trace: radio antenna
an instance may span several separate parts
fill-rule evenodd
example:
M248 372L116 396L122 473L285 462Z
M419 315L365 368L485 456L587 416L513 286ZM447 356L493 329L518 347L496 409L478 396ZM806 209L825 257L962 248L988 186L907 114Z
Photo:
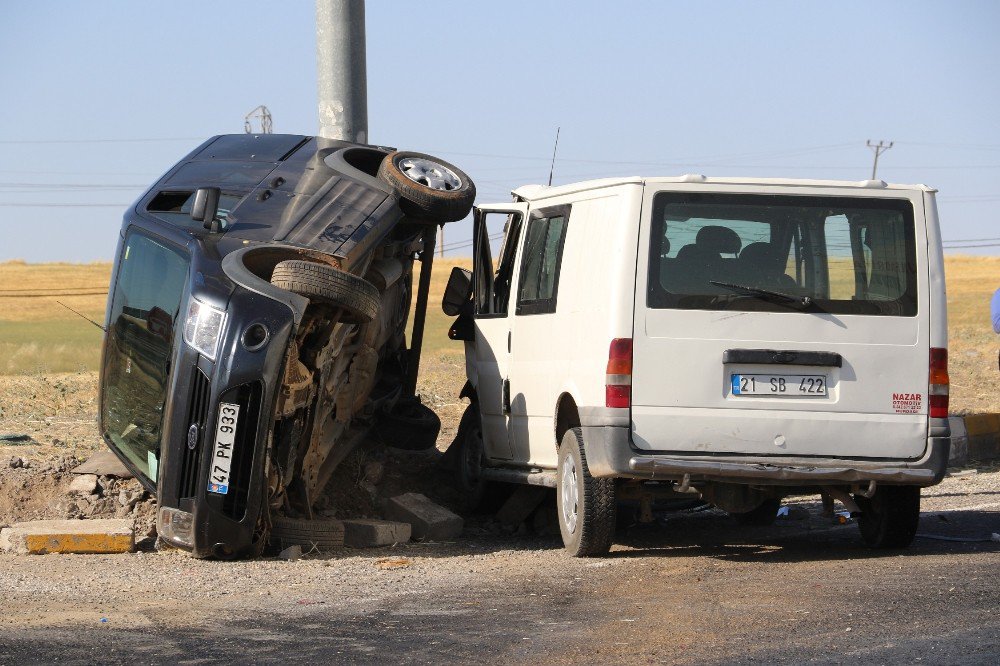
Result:
M60 305L69 310L80 317L91 323L106 333L107 333L107 329L103 326L92 320L79 312L59 301L55 301Z
M558 146L559 136L561 128L557 126L557 131L553 153L548 182L548 186L551 186L553 177L555 158L556 160L556 153Z

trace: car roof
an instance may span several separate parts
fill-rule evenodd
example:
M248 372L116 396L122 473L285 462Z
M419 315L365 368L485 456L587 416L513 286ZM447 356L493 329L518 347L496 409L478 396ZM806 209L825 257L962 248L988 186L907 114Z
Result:
M527 185L512 190L512 194L517 198L529 201L576 193L591 190L634 184L662 185L681 184L729 185L839 188L876 189L935 192L936 190L925 185L890 184L880 180L865 180L859 181L779 178L741 177L708 177L698 174L688 174L674 177L621 177L589 180L557 186Z

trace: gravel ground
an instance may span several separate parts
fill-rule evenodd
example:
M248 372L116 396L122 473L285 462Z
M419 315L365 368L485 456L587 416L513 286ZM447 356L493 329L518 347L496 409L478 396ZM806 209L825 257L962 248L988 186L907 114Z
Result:
M1000 660L1000 543L988 541L992 532L1000 532L1000 469L981 465L975 474L953 476L926 492L920 534L980 541L948 541L919 537L908 551L878 554L863 547L855 525L834 525L812 498L790 498L785 504L803 509L767 528L739 528L719 510L661 513L655 523L625 529L609 558L579 561L564 556L555 537L499 534L489 521L473 520L460 540L447 544L410 544L375 550L342 550L297 561L263 560L229 563L194 560L174 550L115 556L0 556L0 663L51 662L247 663L311 659L346 663L507 662L596 663L915 662L993 664Z

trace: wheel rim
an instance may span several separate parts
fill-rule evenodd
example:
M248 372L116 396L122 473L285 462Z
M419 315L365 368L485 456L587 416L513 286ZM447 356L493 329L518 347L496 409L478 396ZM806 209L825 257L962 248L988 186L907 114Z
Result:
M458 175L450 169L436 162L421 158L408 157L399 161L398 168L407 178L416 183L437 191L451 191L460 189L462 182Z
M576 469L572 459L568 458L562 463L561 486L561 508L564 525L566 526L568 533L573 534L577 525L578 513L578 486Z

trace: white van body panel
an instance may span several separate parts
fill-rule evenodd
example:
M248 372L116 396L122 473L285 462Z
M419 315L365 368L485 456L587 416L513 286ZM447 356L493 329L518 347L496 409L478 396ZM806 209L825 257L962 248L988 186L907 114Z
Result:
M947 455L947 421L929 418L928 367L930 347L947 348L943 261L934 190L921 185L888 185L880 181L841 181L703 177L692 175L671 178L617 178L552 187L532 185L514 191L516 206L527 206L529 220L521 229L507 321L511 347L505 368L496 368L510 383L510 414L487 416L483 401L497 402L496 387L484 389L476 366L498 358L467 342L468 375L479 392L484 428L488 419L508 430L507 448L487 445L488 460L499 466L554 469L557 458L557 419L561 400L571 400L580 414L588 453L602 453L591 468L597 475L639 478L678 478L679 470L688 470L704 479L785 482L795 480L822 483L876 479L927 485L939 481ZM904 200L913 208L916 315L837 314L813 310L672 309L647 306L653 199L658 192ZM556 312L515 314L528 223L535 216L560 205L570 210L559 272ZM734 396L732 374L823 375L827 380L827 394L821 397ZM614 338L632 338L631 408L605 408L605 390L609 345ZM838 364L776 368L775 364L723 362L729 350L789 350L838 356ZM501 344L499 331L490 334L494 346Z
M723 184L710 187L712 192L801 196L906 199L913 205L917 257L918 314L911 317L736 311L651 309L646 306L648 253L639 255L633 345L632 412L634 446L647 451L841 457L918 459L927 446L927 385L930 342L926 236L922 192L865 188L753 186ZM730 386L732 374L785 373L827 376L827 397L737 396ZM834 352L843 356L843 367L798 366L791 368L722 363L724 351L736 348ZM900 402L894 403L893 394L922 395L919 413L905 414ZM649 182L644 196L646 210L651 210L653 197L664 188ZM705 191L702 184L670 184L669 192ZM638 246L649 247L650 224L643 224Z
M563 206L570 206L558 283L558 312L543 314L514 314L512 337L511 394L512 433L515 458L539 467L554 467L556 463L555 414L560 396L567 395L580 405L603 405L608 343L614 338L631 336L632 294L634 290L635 243L641 187L634 185L588 191L574 197L555 197L532 203L532 215Z

